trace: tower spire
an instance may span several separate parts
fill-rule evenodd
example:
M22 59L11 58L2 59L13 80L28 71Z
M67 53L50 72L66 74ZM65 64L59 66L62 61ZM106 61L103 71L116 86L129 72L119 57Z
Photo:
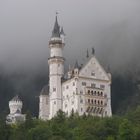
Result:
M74 68L79 68L78 63L78 61L76 60Z
M92 55L96 54L95 53L95 50L93 46L92 48Z
M60 37L60 25L59 27L57 16L58 12L56 12L56 15L54 27L52 33L52 37Z
M64 30L62 26L61 29L60 34L65 36Z
M89 53L87 48L87 53L86 57L89 58Z

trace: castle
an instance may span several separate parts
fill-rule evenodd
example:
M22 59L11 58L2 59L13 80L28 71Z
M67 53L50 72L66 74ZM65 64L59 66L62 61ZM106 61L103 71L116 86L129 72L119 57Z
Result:
M56 16L55 23L53 28L52 35L49 42L50 56L48 59L49 69L49 84L45 86L44 87L41 92L39 98L39 118L44 120L48 120L56 116L57 112L60 110L64 111L68 116L70 115L72 111L79 114L80 115L86 114L86 115L90 114L90 115L103 117L108 116L112 116L111 105L111 74L106 72L104 69L100 64L96 58L95 55L94 49L92 49L92 53L90 56L87 51L87 62L79 67L78 62L76 62L74 67L70 68L69 69L67 73L64 73L64 63L65 59L63 56L63 52L62 54L65 44L65 35L62 27L61 30L57 19L57 14Z

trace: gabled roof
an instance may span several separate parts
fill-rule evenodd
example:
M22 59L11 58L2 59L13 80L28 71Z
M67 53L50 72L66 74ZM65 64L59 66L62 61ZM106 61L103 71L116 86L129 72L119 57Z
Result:
M97 79L106 80L110 80L110 78L108 74L100 64L98 60L96 58L94 54L92 55L88 58L87 57L87 61L80 70L79 72L79 76L83 76L84 78L84 76L89 77L91 77L91 72L93 72L94 71L96 76L93 78ZM91 64L91 61L94 61L95 64ZM86 72L85 73L84 69L87 69L88 71ZM90 70L91 70L89 73L89 66L90 66ZM100 73L102 73L103 76L102 77ZM98 66L98 71L97 69Z

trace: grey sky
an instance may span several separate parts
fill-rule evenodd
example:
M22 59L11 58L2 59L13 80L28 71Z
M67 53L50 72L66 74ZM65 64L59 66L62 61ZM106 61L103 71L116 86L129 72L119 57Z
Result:
M140 0L0 0L0 64L11 70L22 69L33 70L43 69L47 69L47 59L49 55L48 43L54 23L55 16L55 12L58 11L59 13L58 18L59 24L63 26L66 34L66 45L64 54L68 63L76 60L77 58L81 63L85 59L84 54L86 57L86 49L95 46L96 51L96 55L100 60L100 61L109 65L116 70L120 67L129 67L130 64L134 63L133 60L137 61L139 59L140 45Z

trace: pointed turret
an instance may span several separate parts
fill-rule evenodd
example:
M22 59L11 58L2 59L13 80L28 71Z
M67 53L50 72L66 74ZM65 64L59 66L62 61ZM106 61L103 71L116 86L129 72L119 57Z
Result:
M96 54L95 53L95 49L93 47L92 49L92 55Z
M61 27L60 36L62 40L62 43L65 44L65 34L63 28L64 27Z
M60 37L60 27L58 23L57 16L56 14L56 17L54 27L52 33L52 37Z
M54 28L52 32L52 36L49 42L50 54L50 58L48 59L49 69L49 108L50 112L48 111L49 116L46 116L50 119L57 115L58 110L62 110L62 79L64 75L64 64L63 49L65 45L65 43L63 43L63 40L60 34L60 26L58 25L57 16L56 14L56 18ZM41 116L40 114L40 117L44 114L43 111ZM45 99L44 101L43 105L45 103Z
M79 68L78 63L78 61L76 60L74 68L77 69Z
M65 34L62 26L61 29L60 34L65 36Z
M89 53L87 48L87 53L86 57L89 58Z

